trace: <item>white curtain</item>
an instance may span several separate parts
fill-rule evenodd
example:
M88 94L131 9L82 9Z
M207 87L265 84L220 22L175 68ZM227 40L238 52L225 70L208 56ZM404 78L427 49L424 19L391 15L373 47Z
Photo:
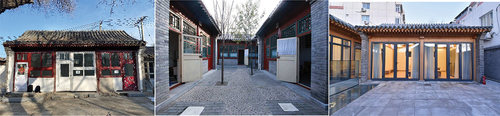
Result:
M381 68L382 59L381 58L382 55L381 54L382 50L381 52L381 46L382 48L381 44L373 44L373 51L372 49L373 55L373 69L372 74L373 72L373 77L371 78L375 79L379 79L383 78L381 76L382 69Z
M433 43L429 44L425 44L424 47L424 61L425 79L434 79L435 75L435 68L434 66L435 64L434 59L435 61L434 54L435 44Z
M419 54L419 45L418 42L415 46L414 48L413 46L412 52L411 54L413 59L412 64L412 69L411 73L412 71L411 75L412 79L417 79L419 76L419 57L420 59Z
M472 67L471 56L472 52L471 45L468 43L464 44L462 44L462 79L463 79L467 80L472 79Z
M295 55L296 53L296 47L297 49L296 44L297 44L296 42L296 38L290 38L288 39L278 39L277 42L277 51L279 55Z

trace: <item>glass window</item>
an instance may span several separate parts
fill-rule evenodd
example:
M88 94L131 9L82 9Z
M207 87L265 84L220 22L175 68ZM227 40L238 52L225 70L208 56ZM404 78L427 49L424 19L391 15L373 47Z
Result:
M109 53L102 53L101 56L101 65L105 67L111 66L110 65L110 58Z
M396 7L396 12L401 12L401 5L397 4L396 3L395 9Z
M111 56L111 66L120 66L120 60L119 53L112 53Z
M73 76L83 76L84 74L83 70L73 70Z
M62 77L69 77L69 64L60 64L61 69L60 74Z
M89 53L85 53L87 54L84 54L85 59L83 60L85 60L84 65L86 67L94 67L93 63L94 65L94 58L93 54Z
M44 53L43 56L42 61L43 59L42 66L43 67L52 67L52 53Z
M424 46L424 78L427 79L434 79L435 77L435 55L436 57L435 50L435 43L425 43Z
M400 18L395 18L395 24L399 24Z
M383 51L383 44L381 43L373 43L372 48L372 78L375 79L382 79L382 73L385 73L382 71L382 67Z
M39 77L40 75L40 70L34 70L30 71L30 77Z
M199 54L200 52L200 46L201 42L200 44L200 38L191 37L187 36L184 36L184 40L183 44L184 49L184 53L192 53Z
M364 24L369 23L370 19L369 15L362 15L362 21L367 23Z
M31 67L41 67L41 54L39 53L33 53L35 54L31 54Z
M368 9L370 9L370 3L361 3L363 4L363 8Z
M42 72L42 76L52 76L52 70L43 70Z
M85 73L84 71L85 76L94 76L95 74L94 70L85 70Z
M149 64L150 68L149 66L150 72L150 73L154 73L154 64L155 63L151 62Z
M282 30L281 35L282 33L281 38L293 37L296 36L295 30L296 32L296 27L295 23L286 28Z
M73 60L74 64L74 67L83 67L83 54L74 54L73 56L74 62Z
M121 71L119 70L112 70L112 75L115 76L121 76Z
M489 12L480 17L481 22L481 26L493 26L493 16L492 11L489 11Z
M125 64L125 70L124 68L125 72L125 76L134 76L133 64Z
M112 71L108 70L102 70L101 73L102 76L110 76L112 74L110 72Z
M183 28L182 32L183 30L183 34L196 35L196 30L194 26L191 26L191 25L184 21L183 24Z
M310 30L311 28L311 24L310 20L311 21L310 19L311 15L308 15L306 16L297 22L299 23L298 28L298 32L299 34Z
M471 80L473 76L472 74L473 72L473 67L472 69L473 64L472 62L473 58L473 54L472 47L470 43L462 43L461 46L461 51L460 55L462 56L461 64L462 62L462 79L465 80Z

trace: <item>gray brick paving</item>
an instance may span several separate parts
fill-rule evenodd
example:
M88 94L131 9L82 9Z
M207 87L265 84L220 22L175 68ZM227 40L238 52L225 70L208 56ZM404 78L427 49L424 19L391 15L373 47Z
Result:
M330 115L335 116L343 116L347 115L351 116L358 115L362 116L369 115L404 115L408 116L421 115L457 116L483 115L487 116L500 115L500 88L500 83L494 82L488 80L486 85L473 82L427 82L405 81L391 81L381 82L379 85L363 95L341 109Z
M305 102L305 99L280 83L272 79L265 74L259 71L255 71L253 76L249 75L250 69L245 67L226 67L224 73L225 76L224 80L229 84L226 86L215 86L215 82L220 81L220 75L221 71L219 70L207 76L194 87L164 108L159 110L158 115L177 115L176 113L180 114L183 111L177 112L178 108L187 108L188 105L194 106L207 105L205 104L215 103L224 104L218 106L210 107L206 107L202 113L202 115L220 114L223 115L251 115L255 114L264 115L270 115L282 109L274 105L269 105L268 103L276 101L281 101L293 103L301 112L294 112L280 113L284 115L307 114L307 113L314 114L318 114L322 113L327 116L327 111L310 103Z

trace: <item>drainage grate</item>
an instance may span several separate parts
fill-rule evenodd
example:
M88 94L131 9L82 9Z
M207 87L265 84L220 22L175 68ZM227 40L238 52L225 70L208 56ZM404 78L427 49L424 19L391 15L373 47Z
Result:
M424 86L431 86L431 84L424 84Z

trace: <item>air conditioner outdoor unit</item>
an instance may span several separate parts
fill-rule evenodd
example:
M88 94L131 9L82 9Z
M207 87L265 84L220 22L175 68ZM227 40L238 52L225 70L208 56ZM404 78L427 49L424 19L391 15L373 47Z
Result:
M364 21L365 26L366 25L369 25L369 21Z
M361 8L361 12L366 12L366 9L365 8Z

